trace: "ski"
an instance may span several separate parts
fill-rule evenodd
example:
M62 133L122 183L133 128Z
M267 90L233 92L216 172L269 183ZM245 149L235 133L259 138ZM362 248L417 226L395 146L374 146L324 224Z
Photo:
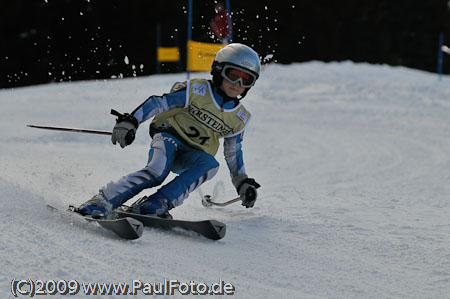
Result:
M209 239L215 240L219 240L225 237L226 231L226 225L223 223L216 220L191 221L183 220L165 219L157 217L145 215L137 214L125 211L120 209L116 209L115 214L120 218L127 218L125 217L133 218L141 222L144 226L156 228L166 230L171 230L176 228L180 228L188 231L192 231L197 233Z
M135 218L126 217L115 219L95 219L91 217L82 215L77 212L75 207L70 206L67 212L75 214L81 218L89 222L95 222L105 229L114 232L118 236L123 239L132 240L136 239L142 236L143 232L143 224ZM60 210L50 205L46 206L53 211L58 211Z

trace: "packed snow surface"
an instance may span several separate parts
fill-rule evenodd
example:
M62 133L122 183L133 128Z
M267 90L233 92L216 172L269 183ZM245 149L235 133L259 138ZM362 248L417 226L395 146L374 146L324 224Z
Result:
M258 201L253 209L246 209L239 204L208 209L201 205L201 194L214 194L219 202L236 197L221 150L217 157L222 166L216 177L205 184L172 213L175 218L195 220L214 218L227 224L227 236L218 242L180 231L170 233L147 228L140 239L133 241L120 240L108 231L80 219L47 210L47 203L64 210L70 204L78 205L91 197L104 185L146 165L150 140L146 123L140 126L135 143L124 149L112 145L108 136L49 131L27 128L26 124L63 126L111 130L115 119L109 114L110 108L129 113L150 95L167 93L174 82L185 80L185 74L165 75L91 82L59 83L0 91L0 225L0 298L11 298L11 280L76 280L80 282L162 282L166 279L211 284L222 280L236 286L233 298L448 298L450 293L450 79L447 75L440 81L435 74L405 68L366 64L310 62L286 66L270 65L264 69L258 82L243 101L254 117L246 133L243 146L247 172L261 184ZM146 190L143 194L150 194L156 190ZM140 293L132 298L145 297ZM172 297L186 297L176 293Z

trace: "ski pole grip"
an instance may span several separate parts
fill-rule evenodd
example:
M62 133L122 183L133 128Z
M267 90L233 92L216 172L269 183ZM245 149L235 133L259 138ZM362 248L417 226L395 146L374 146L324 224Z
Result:
M133 116L128 113L125 113L123 114L113 109L111 109L110 114L111 114L118 117L116 120L116 123L124 121L127 121L134 125L136 129L139 127L139 123L137 119Z
M111 109L110 114L114 115L118 117L124 117L122 116L124 115L119 112L113 109Z

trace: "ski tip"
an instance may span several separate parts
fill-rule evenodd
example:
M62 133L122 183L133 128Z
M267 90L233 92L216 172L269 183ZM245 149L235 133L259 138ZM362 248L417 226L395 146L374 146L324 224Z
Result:
M226 231L226 224L216 220L210 220L210 222L216 233L216 234L211 236L211 239L215 240L219 240L225 237Z
M142 236L144 230L144 226L143 223L133 218L129 217L125 217L126 220L130 225L133 229L135 233L135 237L130 239L136 239Z
M87 220L96 222L102 227L113 232L121 238L123 239L132 240L137 239L141 237L143 233L143 226L142 222L132 218L127 217L118 219L99 219L89 218L83 217Z

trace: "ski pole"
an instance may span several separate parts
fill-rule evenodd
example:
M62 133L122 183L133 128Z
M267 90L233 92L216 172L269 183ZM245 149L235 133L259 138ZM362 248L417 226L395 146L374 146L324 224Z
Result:
M206 207L209 207L213 205L220 206L226 206L239 201L242 199L239 197L237 197L231 200L225 202L219 203L221 202L214 202L212 199L211 195L204 195L202 199L202 205Z
M112 135L112 132L108 131L97 130L87 129L76 128L66 127L48 126L28 125L26 126L28 127L42 129L51 130L64 131L82 133L96 134L103 135ZM123 117L123 114L122 114L117 111L113 109L111 109L111 114L119 117Z
M28 127L42 129L51 130L64 131L82 133L96 134L103 135L112 135L112 132L108 131L95 130L89 129L74 128L66 127L48 126L28 125L26 126Z

